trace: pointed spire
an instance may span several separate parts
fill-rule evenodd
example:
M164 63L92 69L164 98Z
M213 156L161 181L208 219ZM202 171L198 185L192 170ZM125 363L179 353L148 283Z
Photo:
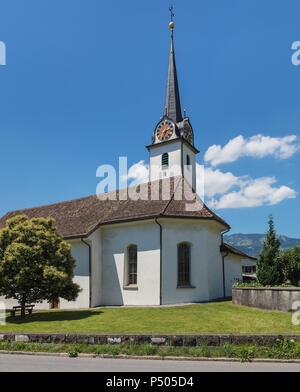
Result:
M168 74L167 88L166 95L165 108L167 108L167 114L170 119L177 123L183 120L182 116L180 100L179 89L178 83L176 66L174 48L173 32L174 28L174 24L173 19L170 24L171 34L171 44Z

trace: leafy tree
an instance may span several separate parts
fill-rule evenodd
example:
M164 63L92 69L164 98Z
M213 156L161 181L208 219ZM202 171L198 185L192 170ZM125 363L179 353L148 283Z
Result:
M296 245L296 246L290 249L284 251L279 254L278 258L278 262L283 266L285 274L286 279L291 282L292 285L297 286L299 285L300 279L300 245Z
M4 229L0 230L0 294L8 298L16 299L22 307L21 315L25 317L25 305L29 303L38 303L45 300L51 302L56 300L61 297L69 301L75 300L80 292L79 286L73 283L74 269L76 261L71 254L71 246L57 233L54 220L50 218L34 218L29 220L26 215L20 215L8 220Z
M274 223L272 215L270 215L268 223L269 227L266 237L263 243L263 248L260 253L259 258L257 262L257 278L260 284L264 286L271 285L269 286L274 286L282 284L284 280L283 268L280 262L281 260L278 258L280 246L280 241L276 237L276 233L274 227Z

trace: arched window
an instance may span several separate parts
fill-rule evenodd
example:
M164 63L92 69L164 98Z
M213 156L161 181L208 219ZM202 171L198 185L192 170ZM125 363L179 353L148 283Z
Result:
M162 156L162 169L167 169L169 165L169 157L168 153L164 153Z
M135 245L130 245L128 248L128 285L137 285L137 246Z
M190 245L186 243L182 243L178 245L178 286L189 286L190 284Z

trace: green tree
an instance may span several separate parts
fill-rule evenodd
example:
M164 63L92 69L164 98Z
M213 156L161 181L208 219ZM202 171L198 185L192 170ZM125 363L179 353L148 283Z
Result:
M276 233L274 227L274 223L272 215L270 215L268 223L269 225L269 229L266 235L266 237L263 243L263 248L260 253L257 263L257 278L260 284L264 286L271 285L269 286L274 286L282 284L284 280L283 268L278 258L280 246L280 241L276 237Z
M280 253L278 257L278 261L283 267L286 279L286 280L290 281L292 285L297 286L299 285L300 279L300 245L297 245L292 248L284 251Z
M29 303L38 303L45 300L51 302L56 300L61 297L69 301L75 300L80 292L79 286L73 283L74 269L76 261L71 254L71 247L56 231L55 221L50 218L34 218L29 220L24 214L13 218L7 221L6 227L0 230L0 294L8 298L16 299L22 307L22 316L25 316L25 305Z

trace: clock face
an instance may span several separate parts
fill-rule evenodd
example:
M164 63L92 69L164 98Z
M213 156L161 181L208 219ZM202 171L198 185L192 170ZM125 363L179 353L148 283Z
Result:
M193 144L193 133L190 127L186 127L184 130L184 138L191 144Z
M156 132L157 138L161 141L165 141L169 139L173 134L175 127L173 123L171 121L167 120L163 120L158 126Z

